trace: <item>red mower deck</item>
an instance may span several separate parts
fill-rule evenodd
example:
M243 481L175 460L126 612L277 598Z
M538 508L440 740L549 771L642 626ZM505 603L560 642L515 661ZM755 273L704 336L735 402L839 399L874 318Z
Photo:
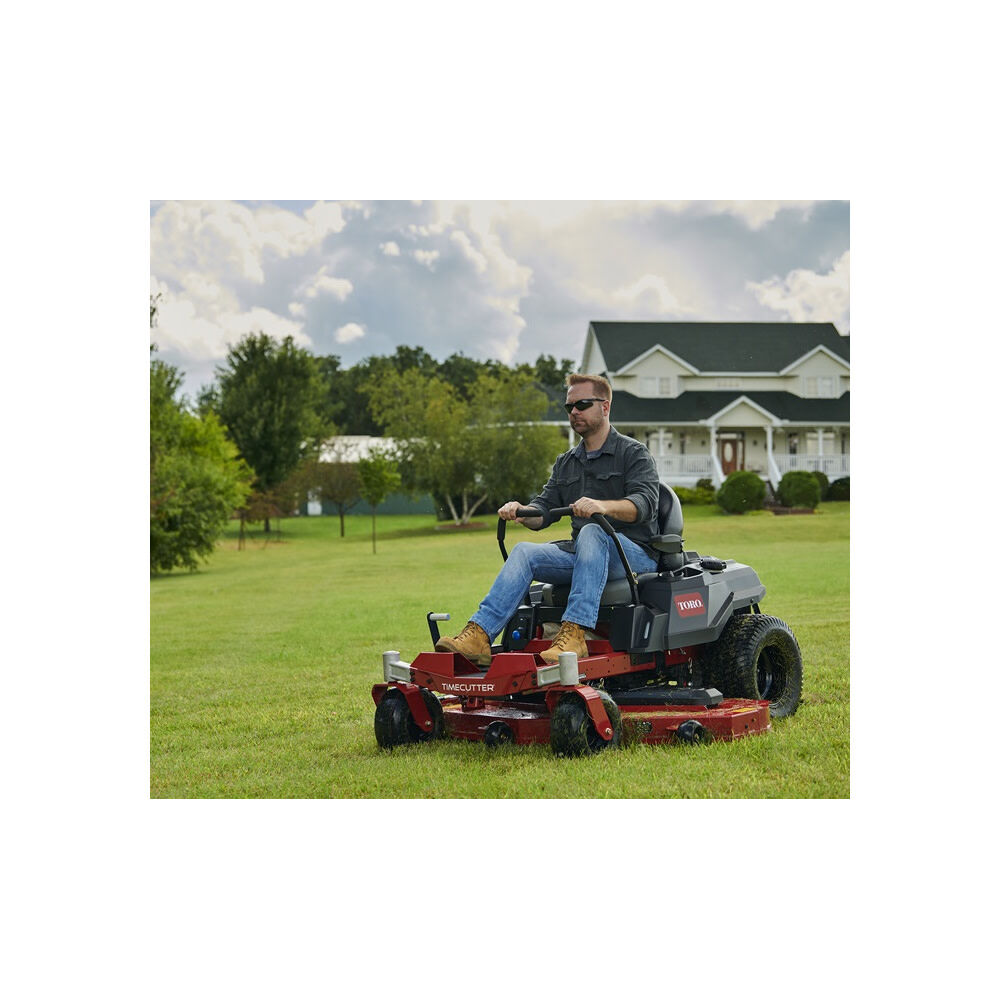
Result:
M548 664L535 654L549 645L544 639L531 642L524 651L495 654L489 670L482 671L457 654L444 652L420 653L410 665L398 660L398 654L386 654L386 683L373 685L372 694L377 706L391 686L402 692L418 729L430 732L434 723L420 689L440 693L445 737L490 742L490 731L504 734L502 741L522 745L551 742L551 713L561 697L571 692L582 698L596 733L606 740L611 738L611 726L598 690L583 681L649 670L649 662L634 663L630 655L614 651L605 640L588 642L590 656L575 661L577 683L564 683L566 664ZM712 738L727 741L770 730L768 702L730 697L714 705L674 704L619 704L626 740L656 744L678 741L677 728L690 721L698 722ZM684 649L669 652L670 662L686 662L690 652Z

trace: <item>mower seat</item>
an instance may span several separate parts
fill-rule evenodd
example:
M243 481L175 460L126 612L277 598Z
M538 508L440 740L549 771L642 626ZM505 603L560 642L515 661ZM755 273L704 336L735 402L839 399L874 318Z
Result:
M658 534L651 537L650 546L659 553L657 571L637 575L639 584L655 578L659 572L670 572L681 568L685 563L682 545L683 516L680 502L671 487L660 482L657 521ZM600 605L615 605L632 603L631 589L626 579L609 580L600 597ZM566 607L570 590L570 584L543 584L542 589L542 604ZM612 552L611 559L618 559L617 552Z

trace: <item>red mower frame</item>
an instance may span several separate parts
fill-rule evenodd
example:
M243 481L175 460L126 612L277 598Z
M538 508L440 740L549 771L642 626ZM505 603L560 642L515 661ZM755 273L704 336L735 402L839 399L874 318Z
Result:
M631 570L615 532L601 514L593 519L611 536L625 568L629 598L615 606L587 640L587 656L563 653L555 665L539 656L550 644L540 619L551 622L558 609L544 609L529 601L516 611L486 671L452 652L420 652L411 664L401 660L398 650L383 653L383 682L373 685L376 737L382 748L443 737L484 742L487 746L549 743L558 756L590 753L623 743L706 743L716 739L726 741L768 732L771 728L771 702L766 697L728 697L715 687L697 687L696 663L704 649L704 632L691 632L703 641L673 648L636 648L638 635L648 636L650 619L666 616L640 602L639 579ZM731 593L722 604L713 636L749 631L760 621L781 625L797 657L798 683L793 705L784 714L794 712L801 686L801 663L796 642L783 622L760 615L755 600L765 590L750 569L758 589L743 603L754 602L748 608L733 610ZM650 574L682 591L698 585L694 574L723 574L727 563L691 553L686 558L697 565L677 582L673 573ZM679 535L655 535L654 545L664 552L680 552ZM433 644L440 638L437 622L449 618L447 614L429 613L427 619ZM505 521L499 520L497 538L504 560ZM770 678L772 666L751 664L761 678ZM549 512L552 520L570 513L569 507ZM740 590L749 568L736 563L740 573ZM679 677L659 686L648 678ZM537 510L521 509L518 516L537 516ZM687 618L685 607L678 603L676 615ZM688 622L678 622L677 629L695 628ZM707 606L715 603L704 589Z

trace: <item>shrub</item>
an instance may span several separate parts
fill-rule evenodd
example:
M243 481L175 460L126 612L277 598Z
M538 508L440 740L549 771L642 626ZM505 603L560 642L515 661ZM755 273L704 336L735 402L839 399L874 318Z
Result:
M803 470L796 470L785 473L778 486L778 498L784 506L813 509L818 505L820 498L820 485L814 473Z
M730 474L720 488L715 501L728 513L739 513L762 508L766 492L764 482L757 473L747 470L739 470Z
M826 500L829 489L830 482L827 476L822 471L816 470L812 474L817 481L820 487L820 500Z
M715 493L715 486L710 478L702 478L697 481L696 486L696 490L706 490L713 494Z
M715 499L714 489L708 490L701 488L692 489L678 486L673 488L674 491L682 505L706 505L714 503Z
M843 477L835 480L831 483L827 494L826 499L832 501L850 501L850 477Z

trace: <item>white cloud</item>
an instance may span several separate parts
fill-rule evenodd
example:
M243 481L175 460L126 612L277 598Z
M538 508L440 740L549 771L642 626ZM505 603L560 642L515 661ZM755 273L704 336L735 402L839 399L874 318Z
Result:
M488 268L488 261L485 255L483 254L474 247L468 234L460 230L456 230L451 233L451 239L461 250L464 255L473 265L478 274L484 274Z
M400 256L400 249L397 243L393 241L390 241L380 244L380 249L385 256L391 256L396 257Z
M336 342L340 344L346 344L358 339L364 337L366 332L363 326L357 323L351 322L337 329L334 335Z
M746 288L753 293L759 302L769 308L782 313L792 322L834 322L842 333L847 331L850 304L850 250L841 255L825 275L806 269L794 269L783 278L774 276L761 282L746 282Z
M151 333L151 337L161 349L173 349L196 361L222 359L225 355L229 345L235 345L245 334L263 332L278 340L291 336L296 344L303 347L312 347L312 340L302 331L302 324L258 306L246 311L226 310L217 313L200 311L196 302L189 298L173 294L167 283L154 278L151 284L151 294L161 294L157 316L157 326Z
M300 256L320 246L328 234L341 232L346 224L342 208L338 203L318 202L300 216L288 210L266 206L254 209L232 202L202 202L176 201L166 202L157 209L150 224L151 265L153 273L181 284L184 273L242 278L260 284L264 282L263 257L265 248L280 257Z
M414 258L420 263L433 270L436 262L440 256L440 252L436 250L430 251L419 249L413 251Z
M305 287L304 293L307 298L315 298L322 292L328 293L341 302L345 301L353 290L353 285L348 279L338 278L328 274L325 265Z
M618 288L611 295L611 299L624 308L668 315L692 311L683 307L668 286L666 280L661 276L647 273L630 285Z
M288 304L288 310L291 315L298 317L304 317L306 313L306 308L302 303L295 301Z

